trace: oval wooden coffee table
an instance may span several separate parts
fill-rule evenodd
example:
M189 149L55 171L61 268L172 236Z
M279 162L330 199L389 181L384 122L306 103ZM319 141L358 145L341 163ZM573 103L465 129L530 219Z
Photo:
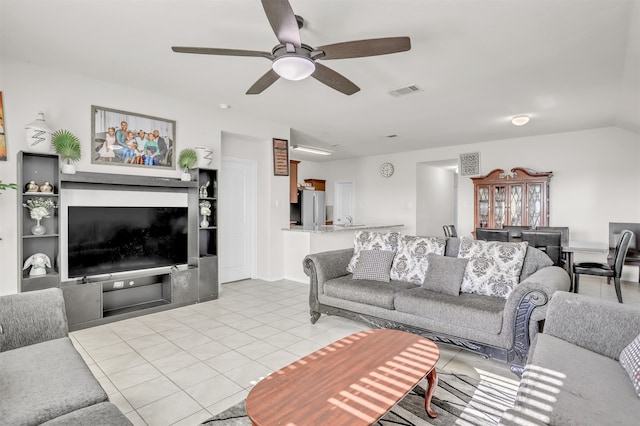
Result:
M439 349L435 343L418 335L395 330L377 329L353 334L323 348L269 375L253 387L246 400L246 411L254 426L350 425L372 425L405 396L426 376L429 385L425 398L425 410L432 419L437 416L430 406L432 396L437 384L436 362L439 358Z

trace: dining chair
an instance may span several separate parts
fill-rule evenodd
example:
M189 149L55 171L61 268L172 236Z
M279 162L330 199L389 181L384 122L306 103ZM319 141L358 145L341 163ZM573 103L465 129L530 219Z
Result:
M457 233L455 226L456 225L444 225L443 228L445 237L456 237L458 236Z
M615 248L613 264L604 263L588 262L577 263L573 265L574 283L574 292L578 294L579 288L579 275L581 274L605 277L614 279L615 290L619 303L623 303L621 292L620 282L622 270L633 232L629 230L623 230Z
M475 234L476 240L494 241L509 242L509 234L507 230L498 229L476 228L476 232Z
M522 239L522 232L526 230L532 230L532 227L528 226L503 226L502 230L503 229L508 231L510 241L521 241Z
M570 240L570 232L569 227L561 227L543 226L539 226L535 228L536 231L545 232L561 232L561 242L563 246L567 246Z
M529 246L537 248L545 252L553 262L554 266L562 266L562 246L561 242L562 238L561 232L522 231L522 242L528 242Z

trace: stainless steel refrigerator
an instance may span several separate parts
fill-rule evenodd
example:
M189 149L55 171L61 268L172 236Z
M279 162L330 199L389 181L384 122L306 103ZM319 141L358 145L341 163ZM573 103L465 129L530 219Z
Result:
M325 196L325 191L303 190L301 194L301 221L303 226L311 227L325 225L326 221Z

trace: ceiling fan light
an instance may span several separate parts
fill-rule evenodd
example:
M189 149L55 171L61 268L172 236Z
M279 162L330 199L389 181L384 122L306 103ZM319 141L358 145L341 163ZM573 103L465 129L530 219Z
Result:
M513 125L517 126L521 126L527 124L530 120L530 118L528 116L524 115L520 116L517 116L513 117L511 121Z
M272 63L273 70L282 78L295 81L302 80L310 76L315 70L315 63L309 58L298 56L282 56L275 59Z

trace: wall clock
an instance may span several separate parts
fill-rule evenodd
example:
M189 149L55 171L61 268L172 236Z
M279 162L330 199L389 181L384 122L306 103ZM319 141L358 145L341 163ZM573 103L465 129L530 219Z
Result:
M387 177L387 178L393 175L394 171L394 167L391 163L387 162L386 162L381 165L380 172L383 177Z

